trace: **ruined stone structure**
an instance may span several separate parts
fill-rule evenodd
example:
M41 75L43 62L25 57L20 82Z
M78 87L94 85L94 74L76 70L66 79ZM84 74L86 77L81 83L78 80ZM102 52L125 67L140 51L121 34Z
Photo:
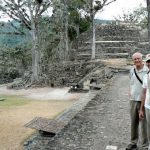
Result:
M105 66L100 61L90 62L91 58L91 46L92 32L93 31L89 30L82 35L81 35L78 41L80 42L75 41L73 44L73 49L74 53L71 53L72 57L74 56L75 57L75 61L68 61L70 62L48 64L43 70L43 73L41 79L41 83L42 85L46 85L54 87L63 86L69 86L77 84L80 84L82 87L84 84L88 84L88 86L91 79L99 78L99 73L97 77L95 77L90 73L93 73ZM147 31L146 32L142 32L142 30L138 27L134 26L116 25L98 25L96 28L96 59L115 58L130 58L132 54L136 51L138 51L144 54L148 53L149 48L146 35ZM18 87L18 82L17 84L17 89ZM22 82L20 85L21 85L22 88ZM95 68L98 67L97 69Z
M138 27L134 26L118 25L98 25L96 28L96 59L115 58L130 58L132 54L136 51L138 51L144 54L147 54L149 48L146 35L144 31L142 34L142 29ZM91 57L91 44L92 34L91 30L89 30L80 36L79 43L74 42L73 45L74 53L75 57L75 61L67 62L63 64L53 64L48 66L47 69L48 73L47 78L47 85L56 86L69 86L75 84L80 83L83 85L85 83L84 78L85 80L93 78L91 74L90 74L97 66L100 68L104 66L99 62L95 63L94 62L90 63ZM79 45L78 47L76 46Z
M138 51L146 54L148 50L148 45L147 38L144 34L142 35L141 36L142 29L138 27L134 26L118 25L98 25L96 28L96 57L97 59L106 58L126 58L130 57L133 52ZM91 56L91 45L92 33L90 30L82 35L81 36L79 41L79 47L76 51L76 59L77 61L86 60L90 60Z

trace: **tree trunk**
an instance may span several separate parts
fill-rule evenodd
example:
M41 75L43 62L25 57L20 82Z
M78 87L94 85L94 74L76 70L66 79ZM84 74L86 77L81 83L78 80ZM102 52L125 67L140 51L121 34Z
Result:
M69 27L68 22L68 11L67 0L64 0L64 4L65 10L64 14L65 24L65 34L64 32L65 36L64 38L65 46L65 60L68 60L69 48L69 44L68 31L68 25Z
M38 32L34 25L33 25L32 29L31 33L32 32L33 45L32 50L32 74L31 81L34 85L35 84L39 82L40 66L40 52L38 44L38 35L37 31Z
M95 59L95 26L94 17L93 15L92 24L92 55L91 59Z
M31 28L32 44L32 71L31 82L32 84L36 84L39 83L40 66L40 55L38 36L38 20L35 18L34 17L33 11L31 5L32 5L32 1L30 0L28 0L28 4L30 12L31 22Z
M147 5L148 17L148 34L149 46L150 44L150 0L147 0Z
M94 6L93 2L94 4L93 0L90 0L90 8L91 6L90 10L90 14L92 25L92 39L91 44L92 52L91 59L95 59L95 24L94 19L95 15L94 12L94 8L93 4Z
M68 32L68 15L66 15L65 29L65 60L68 60L69 46Z
M77 52L79 48L79 35L80 33L79 28L79 24L77 22L76 27L77 38L76 36L77 43Z
M65 60L65 51L64 38L64 33L60 32L59 35L60 40L59 45L59 57L61 60Z

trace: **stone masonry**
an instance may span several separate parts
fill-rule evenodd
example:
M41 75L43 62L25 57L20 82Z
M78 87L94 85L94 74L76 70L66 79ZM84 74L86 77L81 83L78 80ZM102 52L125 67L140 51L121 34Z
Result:
M142 31L142 29L138 27L134 26L116 25L97 25L96 28L96 57L97 59L102 58L127 58L131 56L135 51L138 51L142 53L146 53L149 48L146 37L143 38ZM91 56L91 46L92 32L90 29L87 33L86 31L83 35L81 35L79 42L80 40L78 51L77 49L76 60L84 61L82 60L90 60Z

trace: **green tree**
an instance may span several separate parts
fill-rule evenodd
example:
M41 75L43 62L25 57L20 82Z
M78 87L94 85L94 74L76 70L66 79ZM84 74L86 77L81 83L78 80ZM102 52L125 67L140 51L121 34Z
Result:
M51 3L51 1L43 0L2 0L0 6L1 11L5 12L7 14L13 19L18 21L24 24L27 29L29 29L32 37L32 75L31 80L32 78L32 83L36 83L39 82L40 70L40 54L39 37L39 33L38 35L39 29L39 21L43 13L50 7Z
M82 12L85 6L84 5L86 4L85 1L81 0L63 1L65 0L57 0L53 1L53 13L51 18L52 22L51 28L52 26L52 28L55 33L54 35L59 35L59 46L58 44L60 55L65 59L63 60L68 60L69 58L69 53L70 55L72 41L75 39L78 39L80 33L87 30L89 26L90 22L89 21Z
M147 28L148 20L148 12L146 7L144 7L140 4L138 7L132 10L128 10L127 12L123 12L123 14L118 16L118 17L115 18L116 21L120 21L127 22L132 24L136 24L139 25L144 28Z
M68 8L69 12L69 33L70 37L72 40L76 39L77 43L77 44L76 48L78 49L79 44L78 43L79 35L83 32L87 30L90 26L90 21L88 17L85 16L87 15L83 15L84 7L85 9L86 1L84 0L72 0L69 4Z

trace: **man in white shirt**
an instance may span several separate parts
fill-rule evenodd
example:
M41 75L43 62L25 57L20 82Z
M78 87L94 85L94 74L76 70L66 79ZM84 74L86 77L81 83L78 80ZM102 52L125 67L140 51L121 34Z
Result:
M140 119L142 120L144 117L144 113L146 113L147 129L147 134L148 138L149 146L148 150L150 150L150 72L149 72L144 76L143 81L143 86L142 86L143 88L141 98L141 102L142 100L139 114ZM149 53L146 57L146 64L150 71L150 55ZM145 105L145 110L144 108Z
M148 68L143 64L142 58L142 54L137 52L138 53L134 53L132 57L134 63L134 67L130 70L130 94L129 92L130 98L130 109L131 127L131 141L129 145L127 146L126 150L130 150L137 149L137 144L139 139L141 139L141 147L146 147L147 145L147 138L146 123L146 119L144 119L141 121L140 122L139 116L139 112L141 103L141 99L142 85L144 75L148 72ZM141 134L139 134L139 129L140 127Z

